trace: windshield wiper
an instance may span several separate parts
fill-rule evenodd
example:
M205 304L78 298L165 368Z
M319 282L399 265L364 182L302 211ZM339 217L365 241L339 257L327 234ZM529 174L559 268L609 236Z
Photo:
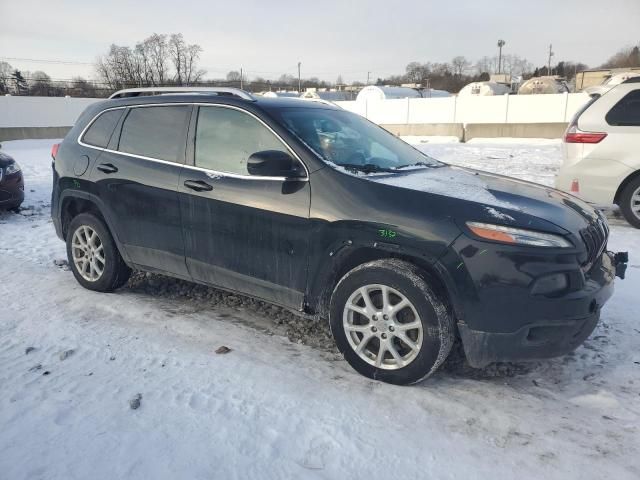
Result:
M438 167L438 165L436 164L419 161L411 164L408 164L397 167L394 168L397 170L402 169L410 167L421 166L432 168Z
M388 168L379 166L374 164L369 163L367 164L337 164L345 169L357 171L367 174L371 173L388 172L393 172L396 170Z

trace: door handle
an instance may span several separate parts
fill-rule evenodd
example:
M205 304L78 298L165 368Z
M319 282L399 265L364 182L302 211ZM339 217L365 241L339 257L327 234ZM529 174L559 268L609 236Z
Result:
M109 174L114 173L118 171L118 168L113 165L114 164L108 163L100 163L96 168L101 171L107 174Z
M203 181L197 180L187 180L184 182L184 186L198 192L205 191L209 191L213 190L213 187L209 184Z

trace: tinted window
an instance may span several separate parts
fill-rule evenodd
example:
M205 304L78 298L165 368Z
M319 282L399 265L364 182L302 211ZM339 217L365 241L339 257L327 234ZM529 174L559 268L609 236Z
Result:
M104 112L94 121L84 135L82 139L84 143L102 148L106 148L113 132L125 109L118 109Z
M233 109L218 107L201 107L199 111L195 145L195 164L200 167L222 172L244 175L248 175L247 166L247 159L254 153L266 150L276 150L290 153L282 142L268 129L260 122L250 115Z
M190 106L160 106L158 107L147 107L131 108L123 124L119 145L119 151L174 162L183 162L188 121L191 110Z
M629 93L618 102L606 115L606 120L609 125L616 126L640 126L640 89Z

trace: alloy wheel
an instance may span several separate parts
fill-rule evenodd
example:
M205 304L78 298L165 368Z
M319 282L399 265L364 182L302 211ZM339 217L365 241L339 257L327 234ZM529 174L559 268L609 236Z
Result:
M96 231L92 228L83 224L75 230L72 239L72 256L74 264L79 274L86 280L91 282L95 282L102 276L105 266L105 260L103 244Z
M343 327L349 344L362 360L380 369L391 370L405 367L417 357L421 349L423 340L423 326L416 309L409 299L399 291L386 285L372 284L359 288L351 294L345 305L343 313Z
M639 218L640 220L640 187L639 187L632 193L630 201L630 208L635 217Z

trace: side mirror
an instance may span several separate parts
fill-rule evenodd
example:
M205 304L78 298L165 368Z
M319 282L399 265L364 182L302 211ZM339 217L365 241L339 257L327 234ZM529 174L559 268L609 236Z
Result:
M276 150L267 150L253 153L249 158L247 164L247 169L250 175L272 177L280 177L295 178L303 176L299 164L288 153Z

